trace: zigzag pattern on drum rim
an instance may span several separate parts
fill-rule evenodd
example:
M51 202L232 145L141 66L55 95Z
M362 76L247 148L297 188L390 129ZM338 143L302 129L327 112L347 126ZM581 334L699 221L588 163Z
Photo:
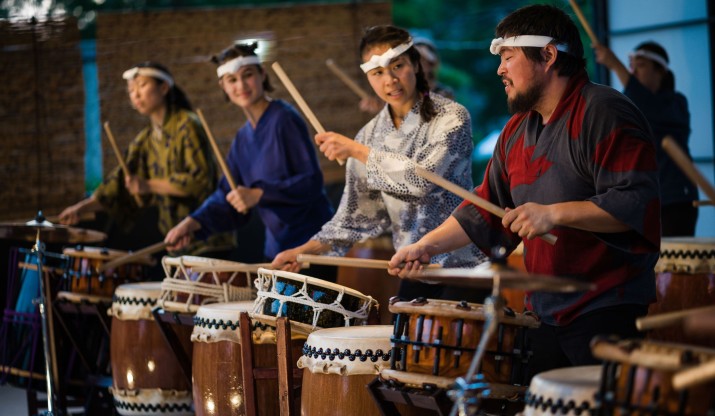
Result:
M316 358L326 359L326 357L331 361L335 360L335 357L342 359L346 357L351 361L358 359L363 362L367 361L369 359L373 362L377 362L381 356L383 361L389 361L391 356L391 351L385 353L380 349L378 349L373 353L372 349L367 349L364 354L360 349L356 349L352 354L350 349L346 349L341 353L337 347L333 351L329 348L326 349L313 347L305 343L303 347L303 355L310 357Z
M541 395L535 395L527 390L525 398L526 407L531 407L545 411L549 409L552 414L566 414L571 411L573 411L575 415L587 414L591 414L592 407L590 403L586 401L582 401L580 405L576 406L575 400L570 400L564 404L564 400L560 398L554 402L552 398L547 398Z
M112 299L113 304L114 303L126 305L156 306L157 299L155 298L148 299L144 298L126 297L118 296L114 295Z
M665 250L660 253L660 258L675 258L708 259L715 258L715 250Z
M123 402L115 399L114 402L116 409L124 409L132 411L148 411L152 412L161 411L159 412L192 411L192 403L176 404L177 403L169 404L156 404L158 405L140 403L142 404L136 404Z
M230 320L225 321L222 319L217 320L215 319L204 318L196 316L193 317L194 326L211 329L215 326L215 329L221 329L225 330L229 328L232 330L236 330L240 327L238 321L235 322ZM260 329L264 330L267 328L273 328L272 326L258 322L254 321L253 323L253 329Z

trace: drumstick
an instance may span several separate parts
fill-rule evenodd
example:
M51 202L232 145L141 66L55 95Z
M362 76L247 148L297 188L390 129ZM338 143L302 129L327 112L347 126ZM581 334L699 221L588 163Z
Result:
M711 360L695 367L680 371L674 374L672 381L673 387L677 390L681 390L696 386L710 381L715 379L715 359L711 359Z
M369 94L350 78L342 69L338 67L332 59L328 59L326 62L326 66L344 83L357 95L362 99L366 99L369 98Z
M325 130L303 98L290 79L277 61L271 65L274 71L303 112L317 133L325 133ZM337 161L341 166L346 162L338 158Z
M440 176L429 171L418 165L416 167L416 173L420 176L429 181L453 193L500 218L503 218L506 213L506 211L500 207L480 197L469 191L464 189ZM552 245L556 244L557 237L550 233L542 235L538 237Z
M210 144L213 150L214 154L227 181L231 190L236 190L237 188L235 181L228 168L222 154L206 121L201 110L197 108L196 112L205 131L207 135ZM243 214L247 214L248 210L244 210L240 212ZM251 121L251 119L246 111L246 115Z
M79 221L91 221L95 219L96 219L96 212L84 212L86 213L81 213L79 216ZM59 215L52 215L54 216L50 216L46 217L46 220L52 223L57 223L61 220L60 219Z
M98 267L97 271L100 273L105 271L119 266L132 261L139 258L145 257L160 251L167 247L168 243L162 241L141 249L135 252L127 254L123 256L114 259Z
M378 269L387 270L389 267L389 261L385 260L355 258L327 256L303 254L299 254L297 257L297 262L302 263L352 267L361 268ZM441 268L441 265L437 264L424 264L425 268L432 269L437 268Z
M593 45L598 45L600 44L595 34L587 20L575 0L569 0L569 2L580 22L584 28L591 41Z
M710 206L715 205L715 203L714 201L704 200L702 201L693 201L693 205L694 207L705 206Z
M110 144L113 149L119 164L126 178L130 176L128 168L117 145L113 135L110 129L108 121L106 121L103 126L106 133L108 137ZM138 194L133 194L134 198L136 202L139 207L143 207L143 202L141 198Z
M636 320L636 325L639 330L643 331L681 324L687 317L701 313L708 312L715 312L715 306L708 306L704 307L696 308L642 317Z
M695 166L678 144L671 136L665 136L662 141L662 146L665 151L673 160L691 181L699 187L706 194L710 201L715 201L715 189Z

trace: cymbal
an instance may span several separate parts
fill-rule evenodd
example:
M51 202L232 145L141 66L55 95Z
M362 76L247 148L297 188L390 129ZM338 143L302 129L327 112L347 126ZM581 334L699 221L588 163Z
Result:
M40 222L33 220L25 223L17 222L12 222L0 223L0 239L5 239L34 242L37 237L37 231L40 230L40 240L44 243L71 244L78 244L93 243L101 241L107 238L106 234L98 231L56 224L45 221Z
M449 268L425 270L408 275L407 278L418 280L429 283L438 283L456 286L487 289L492 287L497 278L501 288L518 289L530 291L559 292L564 293L591 290L595 289L595 285L588 282L583 282L573 279L540 274L533 274L509 268L509 267L493 265L489 267L463 268Z

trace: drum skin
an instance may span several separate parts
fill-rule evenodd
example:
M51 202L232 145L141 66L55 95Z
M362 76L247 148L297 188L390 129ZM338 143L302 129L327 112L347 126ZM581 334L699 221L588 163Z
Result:
M240 344L228 341L209 342L194 342L192 370L194 407L197 416L207 415L245 415L244 409L242 371ZM259 415L279 415L278 384L277 379L256 380L257 410ZM277 368L277 348L275 344L253 344L254 368ZM295 339L291 341L293 358L297 359L300 355L305 339Z
M715 305L715 246L715 239L685 238L664 238L661 245L661 255L656 267L656 281L657 301L649 306L648 316ZM647 339L670 342L691 344L715 347L715 334L705 334L686 333L683 325L678 324L650 330L647 335Z

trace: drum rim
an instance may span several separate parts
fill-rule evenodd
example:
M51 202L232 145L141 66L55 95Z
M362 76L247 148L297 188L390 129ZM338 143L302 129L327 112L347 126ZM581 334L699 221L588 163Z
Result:
M82 250L72 247L63 248L63 255L74 258L85 259L93 259L109 261L131 254L131 252L127 251L94 246L83 246ZM150 255L148 255L135 259L127 264L136 264L151 265L153 261ZM103 251L107 251L106 255Z
M466 310L453 308L449 310L445 309L443 314L437 314L426 312L422 307L429 306L439 308L453 307L459 305L461 301L456 301L437 299L426 299L426 303L415 304L409 301L402 301L393 303L388 306L389 311L393 313L400 313L414 315L435 316L440 317L466 319L482 321L486 321L486 314L483 304L473 303L466 303L474 309ZM540 322L536 316L522 313L514 312L517 315L513 317L503 315L499 322L501 324L513 325L532 328L540 327Z
M286 278L292 280L327 288L339 292L342 288L344 293L369 301L371 300L376 302L372 296L366 295L354 289L321 279L297 273L280 270L276 270L263 268L259 268L257 272L260 278L261 274Z

